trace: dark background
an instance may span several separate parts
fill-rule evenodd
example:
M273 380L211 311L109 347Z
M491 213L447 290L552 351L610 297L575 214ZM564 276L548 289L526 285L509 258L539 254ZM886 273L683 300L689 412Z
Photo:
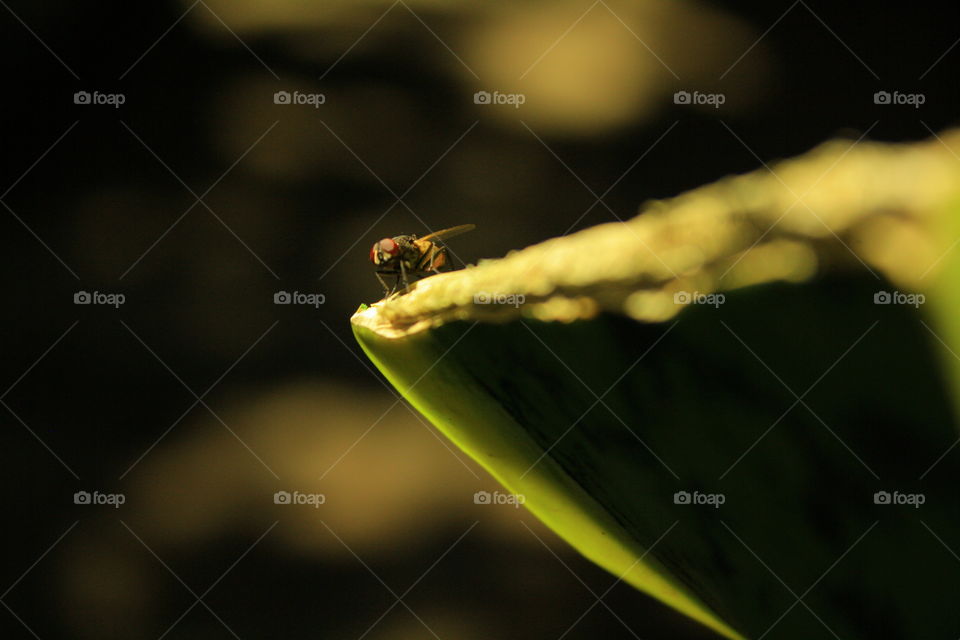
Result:
M497 485L398 402L356 347L347 322L354 309L381 296L366 255L380 237L476 222L479 229L450 243L461 262L473 262L588 226L634 216L640 204L803 152L829 138L915 141L956 124L957 17L919 3L882 11L875 3L396 3L235 3L1 3L3 108L0 165L4 309L2 438L6 543L1 566L4 638L361 637L408 638L561 637L598 637L695 638L708 635L621 584L590 609L615 580L574 553L521 509L473 504L473 492ZM277 490L325 493L324 507L273 504ZM273 305L277 290L324 294L322 307ZM725 94L722 107L675 105L678 90ZM79 490L124 494L123 507L74 505ZM74 305L77 291L123 293L122 307ZM922 107L873 104L879 90L924 94ZM474 104L479 90L524 93L523 106ZM273 104L276 91L323 93L322 106ZM124 94L122 107L74 104L77 91ZM402 604L380 617L412 585Z

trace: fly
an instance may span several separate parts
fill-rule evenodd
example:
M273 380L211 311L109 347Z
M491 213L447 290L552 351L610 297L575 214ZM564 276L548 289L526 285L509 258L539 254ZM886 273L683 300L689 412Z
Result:
M474 224L465 224L431 233L421 238L414 235L403 235L381 239L372 246L369 256L371 261L375 266L377 278L383 286L386 297L399 289L409 286L411 278L416 279L438 272L448 261L447 248L437 242L475 229ZM382 275L392 275L397 278L392 289L388 286Z

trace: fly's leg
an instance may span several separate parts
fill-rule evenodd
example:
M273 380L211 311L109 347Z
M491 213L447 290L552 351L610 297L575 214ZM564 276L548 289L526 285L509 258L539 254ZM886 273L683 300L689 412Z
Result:
M447 253L446 247L440 247L436 245L432 245L429 251L429 255L423 267L423 272L431 272L435 274L441 273L439 269L436 265L439 257L446 257Z
M393 289L390 288L385 281L381 276L379 272L374 272L377 278L383 287L385 292L384 297L388 297L392 293Z
M406 269L403 261L400 259L400 276L398 280L397 284L398 288L401 284L405 290L409 286L409 282L407 278Z
M446 248L444 247L435 250L431 255L429 267L429 270L433 271L435 274L439 274L440 272L438 268L434 266L436 256L443 254L446 254Z

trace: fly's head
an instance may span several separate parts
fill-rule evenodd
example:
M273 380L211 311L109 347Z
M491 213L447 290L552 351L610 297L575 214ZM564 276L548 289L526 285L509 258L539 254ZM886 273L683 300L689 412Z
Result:
M369 254L370 261L379 268L389 267L397 263L401 254L401 249L397 242L391 238L384 238L373 244Z

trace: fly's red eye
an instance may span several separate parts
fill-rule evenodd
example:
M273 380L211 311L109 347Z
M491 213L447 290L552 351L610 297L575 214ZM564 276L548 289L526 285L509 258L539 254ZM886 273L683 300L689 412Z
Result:
M380 248L382 252L391 256L397 255L399 252L399 247L396 242L392 239L388 238L384 238L378 243Z
M377 249L379 243L375 243L370 250L369 257L370 261L376 264L377 262Z

